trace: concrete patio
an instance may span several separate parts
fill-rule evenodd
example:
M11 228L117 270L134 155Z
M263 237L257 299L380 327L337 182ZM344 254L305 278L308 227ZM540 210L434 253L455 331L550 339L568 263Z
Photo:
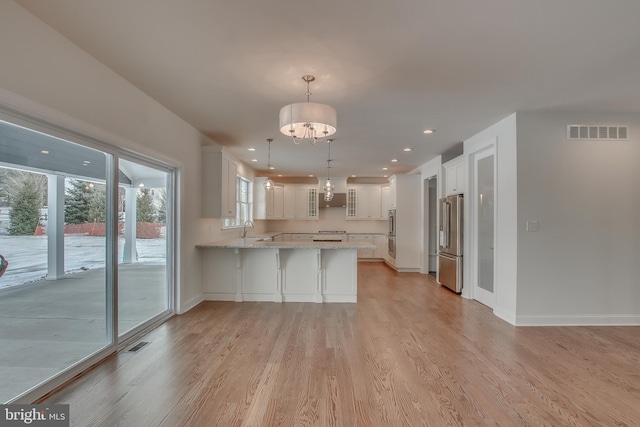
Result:
M0 402L5 402L48 378L106 345L106 285L104 268L67 274L63 279L53 281L43 280L24 286L4 290L0 295L0 379ZM119 265L119 334L124 333L167 308L166 271L165 265L137 263Z

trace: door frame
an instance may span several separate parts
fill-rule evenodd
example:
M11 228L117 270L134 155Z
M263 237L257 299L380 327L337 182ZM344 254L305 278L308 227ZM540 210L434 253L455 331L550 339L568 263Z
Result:
M469 244L470 250L467 259L470 265L469 283L470 293L469 297L476 300L492 309L495 308L497 296L497 283L496 279L497 265L497 214L496 210L498 194L497 189L497 155L495 142L492 143L474 152L469 155L469 166L470 196L467 201L470 223ZM493 294L478 286L477 280L479 268L478 208L479 208L477 201L478 195L477 164L478 160L491 156L493 155L494 208L493 220L494 224L493 233L494 247L493 268L494 272L493 277Z

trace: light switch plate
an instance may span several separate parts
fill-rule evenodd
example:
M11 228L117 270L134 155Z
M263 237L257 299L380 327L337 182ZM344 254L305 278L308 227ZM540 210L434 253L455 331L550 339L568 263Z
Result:
M526 224L526 231L529 232L536 232L539 230L539 226L538 221L527 221Z

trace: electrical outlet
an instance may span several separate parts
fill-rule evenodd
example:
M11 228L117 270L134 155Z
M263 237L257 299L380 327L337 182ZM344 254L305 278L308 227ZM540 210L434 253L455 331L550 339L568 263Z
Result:
M529 232L536 232L539 230L539 226L538 221L527 221L526 224L526 231Z

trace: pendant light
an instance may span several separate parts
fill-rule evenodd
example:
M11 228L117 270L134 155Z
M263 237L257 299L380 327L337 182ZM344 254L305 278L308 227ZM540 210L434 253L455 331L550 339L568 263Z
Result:
M263 184L265 191L269 191L273 190L275 185L273 181L267 176L267 178L264 182ZM267 138L268 146L268 162L267 167L268 171L267 174L270 173L270 172L272 168L270 162L270 150L271 142L274 140L270 138L268 140Z
M331 146L332 138L327 141L329 147L328 151L327 168L327 179L322 187L324 191L324 201L331 201L334 196L334 185L330 178L330 171L331 165L330 167L331 157Z
M313 144L330 136L336 132L337 114L334 108L326 104L310 102L310 83L316 79L313 75L304 75L301 79L307 83L306 95L307 99L307 103L295 103L287 105L281 108L279 116L280 131L285 135L290 136L296 145L305 140Z

